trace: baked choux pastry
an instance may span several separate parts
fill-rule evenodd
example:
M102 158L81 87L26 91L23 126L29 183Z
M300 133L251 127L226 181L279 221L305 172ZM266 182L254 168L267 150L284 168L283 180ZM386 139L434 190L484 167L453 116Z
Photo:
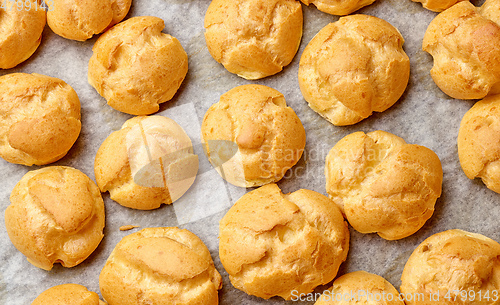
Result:
M98 295L94 292L88 291L86 287L76 284L63 284L48 289L39 295L30 305L107 305L100 300Z
M500 3L495 0L486 0L482 7L477 8L468 1L462 1L436 16L427 28L423 41L423 50L431 54L434 60L434 65L430 72L435 83L445 94L457 99L481 99L488 95L500 93L500 25L496 22L500 22Z
M312 2L317 8L317 9L323 12L334 15L348 15L355 11L359 10L359 9L368 5L372 4L375 0L302 0L300 1L309 6Z
M344 275L336 279L333 283L333 287L325 291L319 300L314 305L348 305L352 304L359 305L406 305L400 297L399 293L394 286L382 277L378 275L362 271L355 271Z
M206 13L204 22L206 43L209 51L213 58L224 66L228 71L246 79L255 80L278 73L292 61L299 47L302 35L303 16L300 2L293 0L212 0Z
M346 259L349 246L349 231L338 207L326 197L313 191L303 189L284 195L276 184L269 184L245 194L234 204L220 222L219 247L219 257L234 287L252 295L266 299L276 296L289 300L302 293L310 293L315 288L333 280L341 263Z
M500 95L494 95L486 98L476 103L464 116L461 122L458 137L458 154L461 166L468 179L481 178L488 188L500 194Z
M130 8L132 0L103 0L99 1L89 0L81 0L77 1L67 0L52 0L51 8L47 13L47 22L50 28L58 35L68 39L84 41L96 34L102 33L108 28L121 21L127 14Z
M164 25L164 21L156 17L132 17L106 31L96 42L93 48L93 53L88 66L88 81L107 101L110 106L119 111L134 115L145 115L159 111L159 104L171 100L181 85L188 71L188 57L180 43L176 38L162 32Z
M353 228L361 233L376 233L384 239L393 240L404 238L418 231L432 215L437 198L441 195L443 175L442 167L438 156L431 150L420 145L406 144L404 140L390 133L382 131L375 131L366 134L362 132L355 132L341 139L330 151L326 158L325 172L326 180L326 189L330 197L340 208Z
M103 142L98 151L95 159L94 168L97 184L102 192L109 191L111 199L126 207L143 210L149 210L158 208L163 204L169 204L177 200L188 190L195 180L198 169L198 157L193 152L191 140L182 128L176 122L169 118L161 116L143 116L133 118L126 121L120 130L114 132Z
M39 0L27 0L19 1L23 5L21 10L16 5L18 1L6 1L4 0L1 5L0 12L1 17L0 22L0 69L9 69L14 67L28 59L37 49L41 41L42 34L46 21L46 13L45 8L41 6Z
M283 94L272 88L261 85L243 85L232 89L221 96L220 101L212 105L206 113L201 126L202 140L205 146L205 151L210 161L222 177L233 185L244 187L253 187L279 181L291 167L295 165L301 157L304 149L306 136L304 128L300 120L293 110L287 106Z
M8 235L16 248L27 257L28 261L35 266L50 271L55 263L60 263L65 267L74 267L83 261L96 249L103 237L103 230L105 223L105 215L104 204L99 190L95 183L79 170L70 167L52 166L29 172L17 183L12 192L10 198L11 203L5 211L5 223Z
M179 305L218 305L218 291L222 285L221 276L215 268L209 251L203 242L195 235L187 230L183 230L173 227L159 228L147 228L124 237L113 250L99 276L100 291L105 301L110 305L141 305L145 304L166 305L174 304Z
M415 2L420 2L424 8L428 9L435 12L441 12L449 8L459 2L465 0L411 0Z
M0 77L0 156L8 162L26 165L42 165L54 162L65 156L77 139L81 131L80 110L80 101L75 91L62 80L55 78L38 74L12 73Z
M409 59L402 47L404 40L398 30L387 22L376 17L365 15L352 15L341 18L337 21L326 26L312 39L306 47L300 59L298 76L301 92L311 108L333 124L338 126L355 124L371 115L373 111L380 112L384 111L396 103L405 90L409 79L410 65Z
M500 284L498 280L500 273L500 244L493 240L482 235L467 232L460 230L449 230L430 236L425 240L413 251L406 264L402 274L400 291L406 296L405 301L407 305L433 305L437 304L444 305L475 305L498 304Z

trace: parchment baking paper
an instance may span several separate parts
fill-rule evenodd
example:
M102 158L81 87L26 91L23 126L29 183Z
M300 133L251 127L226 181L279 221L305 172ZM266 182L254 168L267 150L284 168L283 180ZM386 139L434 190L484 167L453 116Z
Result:
M465 112L473 105L473 101L462 101L449 98L436 87L429 74L433 59L421 49L421 42L427 26L436 14L409 0L379 0L358 12L383 18L399 29L406 41L403 47L411 59L411 78L407 89L400 101L383 113L378 113L351 127L335 127L323 119L308 107L299 90L297 75L300 56L306 45L321 28L339 18L318 11L314 6L304 7L304 34L300 48L293 62L280 73L259 81L247 81L228 72L211 57L205 45L203 23L204 15L210 0L134 0L128 17L152 15L162 18L166 25L165 32L177 37L189 55L189 72L182 86L173 100L162 105L159 113L177 121L191 137L200 161L199 175L188 193L174 204L152 211L139 211L125 208L110 200L108 194L103 194L106 207L106 221L105 236L97 250L82 264L68 269L57 265L49 272L33 267L12 245L5 230L3 213L9 204L9 195L14 186L27 171L39 168L10 164L0 159L1 182L0 187L0 304L29 304L43 291L53 286L66 283L79 283L99 293L98 276L109 254L121 238L141 228L120 232L119 227L125 225L138 225L142 228L160 226L177 226L191 230L205 242L224 281L219 304L313 304L313 302L286 302L279 298L265 300L250 296L232 287L218 257L218 223L230 206L248 190L232 186L222 180L208 162L200 145L200 125L205 112L225 92L236 86L251 83L264 84L279 90L301 119L307 134L306 151L303 158L279 183L284 192L291 192L301 188L315 190L325 195L324 159L332 146L345 135L357 131L367 132L380 129L396 134L408 142L423 145L435 151L441 159L444 171L443 194L436 204L435 213L422 229L410 237L397 241L386 241L374 234L364 235L351 230L350 254L338 273L363 270L381 275L398 288L404 264L415 247L429 235L445 230L457 228L482 234L499 241L500 235L498 227L500 195L488 190L481 182L468 180L459 166L456 141L460 121ZM64 39L54 34L47 26L40 47L31 58L14 69L0 71L1 75L16 72L39 73L63 79L77 91L82 105L82 133L66 157L52 165L72 166L82 171L94 180L93 163L96 152L103 140L113 131L119 129L130 116L112 109L87 82L87 66L96 37L84 43ZM320 293L328 285L315 289ZM482 1L474 2L478 6Z

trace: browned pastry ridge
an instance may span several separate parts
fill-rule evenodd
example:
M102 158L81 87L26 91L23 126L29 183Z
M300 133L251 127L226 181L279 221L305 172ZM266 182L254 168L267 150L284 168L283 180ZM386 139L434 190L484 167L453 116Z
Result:
M481 99L488 95L500 93L500 2L495 0L486 0L479 9L467 1L463 1L437 15L427 28L423 41L422 48L433 56L434 64L430 73L437 86L446 94L456 99Z
M53 0L47 14L47 22L50 28L57 34L65 38L74 40L83 41L92 38L92 36L103 32L108 28L116 24L125 18L131 6L132 0L81 0L77 1L69 0Z
M104 33L96 42L93 48L93 54L89 61L88 68L88 81L107 102L110 106L119 111L134 115L145 115L159 111L159 105L172 99L186 76L188 69L188 57L180 43L176 38L161 32L165 26L162 19L155 17L134 17L116 25Z
M220 222L219 247L219 257L234 287L252 295L267 299L277 295L289 301L295 295L311 292L315 287L332 281L336 275L340 264L346 259L349 246L349 231L338 207L326 197L313 191L303 189L284 195L276 184L269 184L245 194L234 204Z
M76 284L63 284L61 285L55 286L48 289L41 293L30 305L67 305L71 304L80 305L107 305L100 300L98 295L94 292L88 291L86 287Z
M201 136L206 148L206 153L211 163L225 180L237 186L246 187L260 186L265 184L279 181L291 167L295 165L301 157L305 146L306 137L304 127L292 108L287 106L284 96L279 91L263 85L244 85L233 88L220 97L220 101L212 105L206 113L201 126Z
M54 162L65 156L77 139L81 131L80 110L80 101L75 91L62 80L55 78L38 74L12 73L0 77L0 156L8 162L26 165L42 165Z
M441 12L449 8L457 3L461 1L466 1L464 0L411 0L415 2L420 2L424 8L437 12Z
M464 116L461 122L457 140L458 148L458 154L461 166L468 179L481 178L488 188L500 194L500 95L494 95L486 98L476 103Z
M499 303L500 275L500 244L489 238L479 234L471 233L460 230L449 230L432 235L425 240L413 251L404 268L401 279L401 292L415 297L406 299L406 305L495 305ZM434 301L430 299L430 294L439 295L439 301Z
M311 108L334 125L349 125L354 124L370 116L374 111L380 112L384 111L396 103L405 90L409 79L410 67L409 59L402 47L405 41L397 29L387 22L376 17L365 15L352 15L340 18L337 22L331 23L324 27L307 45L300 59L298 76L301 92Z
M441 195L443 175L441 163L437 155L431 150L420 145L408 144L401 138L384 131L375 131L366 134L362 132L355 132L341 139L330 151L326 159L325 169L326 183L326 189L331 199L339 206L354 229L362 233L376 233L385 239L392 240L404 238L418 231L432 215L437 198Z
M8 235L16 248L27 257L28 261L35 266L50 271L55 263L60 263L65 267L74 267L83 261L96 249L103 237L103 230L105 223L104 203L99 190L95 183L79 170L70 167L52 166L29 172L17 183L12 192L10 198L11 203L5 211L5 223Z
M23 9L18 9L17 5L17 1L2 1L2 8L0 8L0 14L3 18L0 18L0 69L9 69L14 67L28 59L37 49L41 41L42 34L46 21L46 14L45 9L41 7L38 0L24 0L19 2L23 4Z
M146 304L165 305L218 305L218 291L222 286L221 276L215 268L209 251L203 242L195 235L187 230L183 230L173 227L147 228L124 237L113 250L99 276L100 289L104 299L110 305L142 305Z
M300 2L293 0L213 0L206 13L204 25L206 30L205 35L207 47L213 58L224 66L228 71L246 79L259 79L279 72L292 61L299 47L302 34L303 17Z

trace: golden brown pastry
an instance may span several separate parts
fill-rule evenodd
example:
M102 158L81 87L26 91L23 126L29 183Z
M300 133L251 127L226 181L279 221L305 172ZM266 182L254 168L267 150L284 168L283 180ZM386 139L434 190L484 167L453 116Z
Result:
M430 73L437 86L446 94L456 99L481 99L487 95L500 93L500 25L500 3L495 0L487 0L481 8L477 8L468 1L463 1L455 5L436 16L427 29L423 41L423 50L431 54L434 59L434 65Z
M193 152L191 140L181 127L174 120L161 116L144 116L131 118L125 122L120 130L113 132L102 144L98 151L95 159L94 168L97 184L102 192L109 191L111 199L126 207L143 210L157 209L162 204L169 204L177 200L188 190L195 180L198 169L198 157Z
M47 13L47 22L50 28L57 34L65 38L80 41L84 41L96 34L102 33L108 28L121 21L127 14L130 8L132 0L102 0L98 1L92 0L81 0L77 1L69 0L52 0L51 8Z
M486 98L476 103L464 116L461 122L458 137L458 153L461 166L468 179L481 178L488 188L500 194L500 95L494 95Z
M76 284L64 284L49 288L39 295L30 305L103 305L107 304L100 300L98 295L94 292L88 291L86 287Z
M80 103L77 94L70 86L60 79L37 74L13 73L0 77L0 156L8 162L27 165L41 165L54 162L64 157L77 139L81 130L80 113Z
M207 47L213 58L224 66L228 71L246 79L259 79L279 72L291 62L297 51L301 40L303 19L301 6L299 2L294 0L212 0L206 13L204 25L206 30L205 35Z
M435 202L441 194L443 174L439 158L433 151L420 145L406 144L404 140L390 133L382 131L375 131L367 134L360 132L353 133L340 140L330 151L326 159L325 171L326 181L326 189L331 199L339 206L354 229L362 233L376 233L385 239L392 240L404 238L418 231L433 214Z
M221 277L215 268L209 251L203 242L195 235L187 230L183 230L173 227L159 228L147 228L124 237L117 245L109 257L100 275L99 280L100 289L104 299L111 305L141 305L145 304L166 305L174 304L179 305L218 305L218 291L222 285Z
M363 271L356 271L344 275L336 279L333 283L333 287L323 292L321 298L314 305L347 305L351 304L362 305L404 305L405 303L401 299L398 292L395 287L381 276Z
M51 270L54 263L60 263L65 267L74 267L83 261L96 249L103 237L103 230L105 223L105 217L104 204L98 188L93 181L80 171L71 167L53 166L29 172L17 183L12 192L10 198L11 203L5 211L5 223L9 237L16 248L25 255L30 263L37 267L47 270Z
M331 23L323 28L309 43L305 49L300 60L298 77L300 88L305 99L311 108L333 124L342 126L354 124L370 116L373 111L382 112L392 106L402 95L407 85L409 79L410 65L409 59L402 47L404 40L398 30L387 22L376 17L364 15L353 15L340 18L337 22Z
M411 0L413 1L422 3L423 7L432 11L437 12L441 12L449 8L459 2L465 0Z
M0 10L0 69L9 69L14 67L26 60L36 51L41 41L42 34L46 21L46 13L44 8L40 5L38 0L22 0L22 10L16 6L17 1L3 1Z
M493 240L482 235L467 232L460 230L449 230L430 236L415 249L405 265L401 279L401 292L406 295L415 296L420 295L420 302L416 297L412 299L406 298L406 305L436 305L482 305L499 303L500 275L500 244ZM434 296L439 295L439 301L432 301L430 295Z
M222 263L234 287L252 295L267 299L277 295L288 300L295 295L311 292L315 287L332 281L336 274L341 263L346 259L349 246L349 231L340 211L327 197L313 191L303 189L284 195L276 184L269 184L247 193L236 202L220 222L219 255Z
M365 6L372 4L376 0L302 0L300 1L307 5L314 4L317 8L317 9L323 12L334 15L346 15L350 14L355 11L356 11Z
M167 34L162 33L164 26L164 21L156 17L133 17L115 26L104 33L96 42L93 48L93 53L88 66L88 81L107 101L110 106L117 110L134 115L145 115L159 111L159 104L171 100L178 90L188 71L188 56L177 39Z
M206 154L212 164L223 178L234 185L244 187L253 187L279 181L284 175L286 171L296 164L301 157L305 146L305 131L298 117L292 109L287 106L283 94L272 88L261 85L243 85L232 89L221 96L219 102L211 106L206 113L202 123L201 132Z

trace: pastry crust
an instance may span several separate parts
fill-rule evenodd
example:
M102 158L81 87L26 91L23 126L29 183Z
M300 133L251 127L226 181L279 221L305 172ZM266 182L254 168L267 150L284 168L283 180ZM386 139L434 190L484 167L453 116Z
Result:
M12 73L0 77L0 156L8 162L26 165L42 165L52 163L64 157L77 139L81 130L80 113L80 101L75 91L67 84L59 79L38 74Z
M76 284L64 284L49 288L39 295L30 305L66 305L70 304L83 305L107 305L100 300L98 295L94 292L88 291L86 287Z
M343 275L335 280L332 287L323 293L322 297L313 305L347 305L351 304L356 305L405 305L404 301L400 299L399 294L395 287L381 276L363 271L356 271Z
M446 94L456 99L481 99L488 95L500 93L500 27L498 23L500 19L500 3L495 0L487 0L481 8L477 8L468 1L463 1L455 5L436 16L429 25L424 36L422 48L433 56L434 64L430 73L437 86Z
M400 290L404 294L424 294L420 301L406 299L406 304L432 305L436 304L449 305L475 305L498 304L498 292L500 284L497 280L500 276L500 244L493 240L482 235L467 232L460 230L448 230L431 236L422 242L414 251L408 260L402 273ZM429 295L439 293L439 302L431 301ZM463 291L468 293L464 299Z
M83 41L92 38L93 35L101 33L112 26L124 19L130 8L132 0L102 0L98 1L92 0L81 0L77 1L69 0L52 0L53 4L47 13L47 22L50 28L58 35L68 39Z
M0 69L9 69L14 67L28 59L37 49L41 41L42 34L46 21L46 14L45 9L40 6L39 1L35 0L25 0L30 3L29 6L24 7L24 0L23 1L23 10L17 9L15 1L4 1L3 3L6 8L0 8L0 14L3 18L0 18ZM31 9L26 10L28 7Z
M325 171L326 181L326 189L330 197L341 209L352 227L362 233L376 233L385 239L392 240L404 238L418 231L433 214L435 202L441 194L443 175L441 163L437 155L431 150L422 146L411 144L406 144L404 140L392 134L382 131L376 131L366 134L358 131L341 139L330 151L326 159Z
M213 58L224 66L228 71L246 79L258 79L278 73L292 61L299 47L302 35L303 16L300 2L293 0L212 0L205 16L205 36L208 49Z
M307 5L314 4L317 8L317 9L323 12L334 15L348 15L360 9L373 3L376 0L302 0L300 1Z
M121 129L112 133L102 144L97 153L94 164L94 168L97 184L102 192L109 191L111 199L126 207L143 210L157 209L162 204L170 204L178 199L188 190L195 180L198 169L198 157L193 152L191 140L180 126L174 120L161 116L143 116L132 118L125 122Z
M178 40L170 35L162 33L164 26L164 21L156 17L133 17L115 26L104 33L96 42L93 48L93 54L89 62L88 71L88 81L107 101L110 106L119 111L134 115L145 115L159 111L159 105L172 99L186 76L188 69L188 58L186 53Z
M248 193L240 198L220 221L219 254L221 261L234 287L252 295L267 299L277 295L288 300L295 294L308 293L318 286L330 282L336 275L340 264L346 259L349 246L349 231L340 211L327 197L313 191L302 189L290 194L283 194L276 184L268 184Z
M411 0L415 2L420 2L424 8L428 9L435 12L441 12L449 8L457 3L466 0Z
M354 124L370 116L373 111L382 112L392 106L401 96L405 90L409 79L410 65L409 59L402 47L404 40L398 30L387 22L376 17L364 15L353 15L340 18L338 21L325 26L309 43L301 56L298 75L301 92L311 108L333 124L341 126Z
M458 148L458 154L461 166L464 172L469 179L481 178L488 188L500 194L500 95L494 95L486 98L476 103L464 116L461 122L457 140Z
M74 267L83 261L96 249L103 237L103 230L105 223L105 217L104 204L98 188L93 181L80 171L71 167L53 166L29 172L17 183L12 192L10 198L11 203L5 211L5 223L8 235L16 248L25 255L30 263L37 267L47 270L52 270L53 264L59 262L65 267Z
M300 120L293 110L287 106L284 96L279 91L263 85L243 85L232 89L221 96L219 102L211 106L206 113L201 128L202 138L209 160L223 178L234 185L244 187L253 187L279 181L285 174L285 172L297 163L301 157L305 146L305 131Z
M183 230L173 227L147 228L124 237L117 245L109 257L99 277L99 282L101 293L109 305L136 305L147 304L168 305L172 304L181 305L218 305L218 291L222 286L221 276L215 268L209 251L202 241L195 235L187 230Z

